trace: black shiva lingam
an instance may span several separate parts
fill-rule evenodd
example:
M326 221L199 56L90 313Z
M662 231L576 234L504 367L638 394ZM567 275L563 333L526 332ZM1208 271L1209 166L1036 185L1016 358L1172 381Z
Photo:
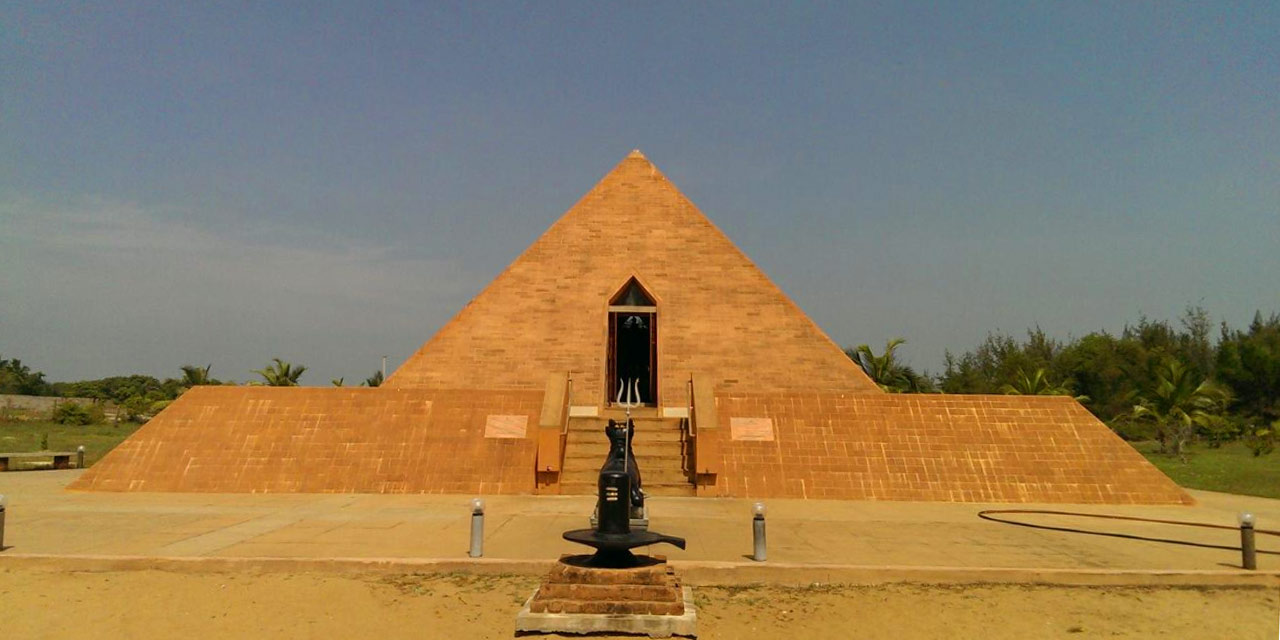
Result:
M629 417L625 424L610 419L605 432L610 442L608 457L599 474L597 511L598 519L595 528L566 531L562 536L567 540L596 548L595 554L585 561L586 566L601 568L628 568L638 566L643 563L631 552L632 548L660 543L668 543L685 550L686 543L683 538L669 536L647 530L632 531L630 520L634 507L642 508L644 499L638 466L630 449L630 442L634 433L634 424Z

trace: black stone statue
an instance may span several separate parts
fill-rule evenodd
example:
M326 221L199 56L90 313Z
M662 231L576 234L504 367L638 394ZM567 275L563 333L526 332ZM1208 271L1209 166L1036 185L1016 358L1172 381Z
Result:
M632 446L634 439L635 429L634 422L628 418L625 424L610 419L605 431L610 443L610 448L605 462L601 469L601 474L610 471L622 470L626 472L630 481L631 508L634 513L643 511L644 503L644 496L640 472Z
M629 445L634 433L634 423L628 420L625 427L611 419L605 433L610 441L610 452L600 472L598 483L597 523L595 528L568 531L563 534L564 539L590 546L596 549L596 553L585 563L589 566L607 568L624 568L636 566L641 562L629 551L636 547L668 542L683 550L686 544L684 539L649 531L632 531L630 524L633 506L643 506L644 497L640 484L640 474Z

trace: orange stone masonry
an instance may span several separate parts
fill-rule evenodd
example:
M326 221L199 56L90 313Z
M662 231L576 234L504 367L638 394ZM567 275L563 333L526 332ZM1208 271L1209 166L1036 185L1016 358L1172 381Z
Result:
M372 388L229 387L211 386L192 388L86 472L69 488L116 491L449 493L532 493L535 444L533 438L484 438L484 429L488 415L525 415L535 424L543 393L526 391L394 390Z
M1191 498L1073 399L1064 397L913 395L886 394L639 152L631 153L378 388L194 387L80 477L70 488L117 491L455 493L479 494L561 492L568 433L604 414L610 301L634 276L655 302L658 407L645 409L670 430L637 434L638 442L651 438L672 483L681 493L714 496L990 502L1189 503ZM580 467L594 452L574 450ZM599 461L603 462L608 444L600 437ZM689 413L691 374L696 406Z
M1143 504L1190 504L1193 499L1072 398L1055 396L976 396L929 394L830 394L810 393L717 394L718 430L702 432L717 438L724 465L715 487L699 487L699 495L883 500ZM729 424L736 417L769 417L777 430L774 441L731 440Z
M528 604L532 613L609 614L634 615L679 615L685 612L682 586L670 565L666 564L663 556L656 556L657 563L628 569L597 569L573 566L565 561L575 556L562 556Z
M574 404L604 403L608 300L634 276L657 300L659 401L668 406L686 406L689 372L698 371L713 375L721 388L760 391L813 390L880 393L878 388L848 357L643 155L632 152L385 382L387 388L499 388L542 389L549 371L572 371Z

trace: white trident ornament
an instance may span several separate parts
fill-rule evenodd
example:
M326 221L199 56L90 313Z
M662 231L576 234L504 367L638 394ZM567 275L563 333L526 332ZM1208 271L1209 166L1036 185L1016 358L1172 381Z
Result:
M624 454L624 471L629 471L629 467L631 448L631 433L632 429L631 412L632 408L640 406L642 402L638 388L639 378L634 378L629 381L623 379L615 399L615 404L624 408L626 415L626 448ZM624 403L623 399L624 390L626 394L626 399Z

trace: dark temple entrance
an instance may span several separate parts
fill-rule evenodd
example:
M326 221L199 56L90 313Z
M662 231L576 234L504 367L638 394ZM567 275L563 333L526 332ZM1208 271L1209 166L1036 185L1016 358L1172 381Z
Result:
M627 400L623 384L629 386L633 380L644 405L657 406L657 307L651 298L633 277L610 302L609 315L607 400L611 403L617 402L619 391L623 390L622 400Z

